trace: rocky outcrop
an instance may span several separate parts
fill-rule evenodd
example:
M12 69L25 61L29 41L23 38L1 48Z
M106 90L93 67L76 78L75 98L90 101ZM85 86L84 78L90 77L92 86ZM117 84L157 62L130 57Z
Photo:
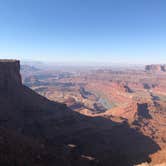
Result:
M152 64L154 65L146 65L145 68L146 71L159 72L166 72L166 65L158 65Z
M163 72L164 70L166 73L166 65L162 65L161 67Z
M22 85L21 81L20 70L20 62L16 60L0 60L0 88L1 92L4 91L6 91L11 90L11 89Z

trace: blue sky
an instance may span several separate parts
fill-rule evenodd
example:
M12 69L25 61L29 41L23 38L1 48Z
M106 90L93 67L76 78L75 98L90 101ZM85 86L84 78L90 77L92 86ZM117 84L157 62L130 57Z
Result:
M23 60L36 60L56 62L61 62L84 63L90 62L117 63L166 63L166 0L0 0L0 58L15 58Z

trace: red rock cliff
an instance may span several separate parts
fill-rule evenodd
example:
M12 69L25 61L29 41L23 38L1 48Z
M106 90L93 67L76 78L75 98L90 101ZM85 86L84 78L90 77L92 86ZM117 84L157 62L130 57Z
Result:
M15 87L21 86L22 84L20 72L20 62L17 60L0 60L0 88L1 92L4 91L12 89Z

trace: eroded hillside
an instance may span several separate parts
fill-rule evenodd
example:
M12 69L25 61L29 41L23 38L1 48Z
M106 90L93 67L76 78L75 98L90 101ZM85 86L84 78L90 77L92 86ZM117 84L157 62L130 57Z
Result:
M165 127L166 123L166 73L160 70L153 72L152 68L157 68L152 66L148 67L146 66L145 70L127 70L115 71L107 69L73 72L65 71L53 71L49 72L43 71L29 75L24 80L25 84L33 89L37 92L53 101L63 102L74 111L90 117L96 118L100 117L105 119L112 120L117 123L126 123L135 130L139 131L153 140L162 150L151 155L152 163L156 164L161 163L166 161L166 158L163 152L166 148L166 131ZM151 68L148 71L147 68Z

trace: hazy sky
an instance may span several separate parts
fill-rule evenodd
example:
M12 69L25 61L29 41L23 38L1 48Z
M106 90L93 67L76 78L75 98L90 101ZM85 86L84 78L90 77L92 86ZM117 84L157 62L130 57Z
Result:
M61 61L73 62L77 63L84 62L99 62L142 63L166 63L166 0L0 0L0 58L17 58L25 60Z

